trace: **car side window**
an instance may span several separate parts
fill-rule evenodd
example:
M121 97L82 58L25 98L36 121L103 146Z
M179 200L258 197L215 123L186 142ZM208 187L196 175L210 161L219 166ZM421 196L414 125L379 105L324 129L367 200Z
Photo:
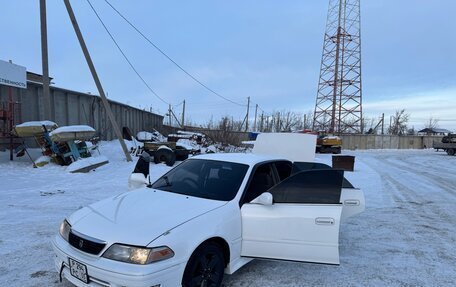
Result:
M328 170L314 170L298 172L292 175L269 190L269 192L273 195L274 203L291 203L314 204L340 204L340 198L343 181L343 171L326 169Z
M274 177L274 173L271 164L267 163L269 164L264 164L257 167L252 177L248 187L245 193L243 198L242 203L246 203L250 202L254 199L260 195L265 192L275 184Z
M280 161L282 162L278 162L274 163L276 169L279 177L280 181L282 181L289 177L291 175L292 169L292 163L287 161Z

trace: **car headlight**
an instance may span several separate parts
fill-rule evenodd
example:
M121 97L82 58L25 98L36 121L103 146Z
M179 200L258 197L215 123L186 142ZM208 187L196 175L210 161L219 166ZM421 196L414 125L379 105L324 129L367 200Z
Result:
M128 263L139 264L144 265L163 260L168 259L174 256L173 250L166 246L150 248L131 246L119 244L112 244L108 249L102 256L102 257L114 260Z
M71 228L71 226L66 219L61 223L60 227L59 232L62 237L67 241L69 241L69 235Z

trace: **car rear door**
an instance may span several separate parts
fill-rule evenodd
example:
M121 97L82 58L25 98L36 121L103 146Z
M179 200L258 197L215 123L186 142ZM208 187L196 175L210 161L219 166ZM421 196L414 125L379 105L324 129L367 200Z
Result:
M365 210L365 200L363 191L355 187L344 177L342 184L342 188L340 201L343 205L343 208L341 218L342 221L346 220L347 218L360 213ZM292 168L292 174L302 171L309 170L324 169L333 170L330 166L322 163L308 162L294 162Z
M339 230L342 208L340 201L343 173L332 170L317 170L296 173L268 190L273 196L275 202L271 205L264 205L252 203L246 203L241 207L242 225L242 245L241 256L248 257L276 259L318 263L339 264Z

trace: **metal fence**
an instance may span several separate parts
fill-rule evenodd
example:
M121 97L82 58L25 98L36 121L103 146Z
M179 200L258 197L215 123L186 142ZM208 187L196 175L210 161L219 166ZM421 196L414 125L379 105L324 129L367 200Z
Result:
M96 129L102 139L109 140L115 138L114 132L108 119L100 97L93 95L50 86L51 100L51 119L44 119L43 96L42 85L38 83L28 82L27 89L23 89L13 88L13 100L21 103L21 117L22 121L52 120L60 126L69 125L89 125ZM142 130L161 129L163 120L163 116L110 100L110 105L119 127L127 126L134 134ZM8 101L8 87L0 85L0 102L4 102Z

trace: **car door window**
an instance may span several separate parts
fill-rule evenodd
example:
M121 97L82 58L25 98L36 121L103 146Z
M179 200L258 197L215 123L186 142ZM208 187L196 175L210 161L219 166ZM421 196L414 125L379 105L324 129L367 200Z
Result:
M274 203L292 203L315 204L340 204L340 199L343 180L343 171L333 170L310 170L296 173L281 182L270 190L268 191L273 195Z
M279 175L279 180L282 181L289 177L291 175L292 169L292 163L287 161L283 161L279 162L273 163L277 171L278 177Z
M294 174L302 171L315 170L332 170L334 169L330 166L322 163L310 162L294 162L292 166L292 172L290 173ZM344 176L342 187L345 188L354 189L354 187Z
M272 187L275 183L273 170L271 164L264 164L257 167L252 177L248 187L245 193L241 204L250 202L257 197Z

